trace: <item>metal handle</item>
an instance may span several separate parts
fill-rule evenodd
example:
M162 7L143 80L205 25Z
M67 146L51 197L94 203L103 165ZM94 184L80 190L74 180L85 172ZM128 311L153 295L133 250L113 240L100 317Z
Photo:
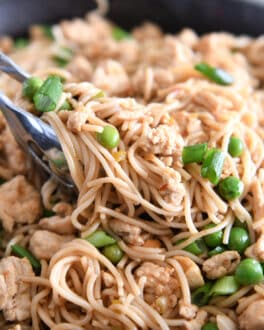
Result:
M0 53L0 71L4 72L16 80L20 82L23 82L31 76L22 69L7 56L1 52Z

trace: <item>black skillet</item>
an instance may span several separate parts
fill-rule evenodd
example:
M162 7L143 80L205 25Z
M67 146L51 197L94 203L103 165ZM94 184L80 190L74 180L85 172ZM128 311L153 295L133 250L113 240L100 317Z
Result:
M264 0L176 0L111 0L110 11L108 15L112 20L123 27L128 29L147 19L158 23L166 30L172 32L177 32L180 28L188 26L201 33L212 31L224 30L238 34L260 35L264 33ZM55 22L63 18L68 18L78 16L82 16L89 10L95 7L94 0L0 0L0 34L10 34L14 36L23 35L26 31L29 25L36 23L50 23Z

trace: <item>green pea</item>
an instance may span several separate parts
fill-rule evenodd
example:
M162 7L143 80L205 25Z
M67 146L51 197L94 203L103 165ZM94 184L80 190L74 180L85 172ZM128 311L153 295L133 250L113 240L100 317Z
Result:
M222 253L227 250L226 249L224 246L221 245L214 248L214 249L209 251L208 254L209 257L211 257L218 254Z
M216 232L211 234L206 235L204 238L205 243L208 247L213 248L217 247L218 246L222 243L223 235L223 234L222 230L220 230ZM217 225L214 224L209 224L205 226L204 229L208 229L213 228Z
M235 177L231 176L222 180L218 185L218 190L221 197L226 200L229 201L233 200L237 198L242 194L244 187L244 185L242 181Z
M210 322L208 322L202 326L201 330L219 330L218 325L217 327L216 323Z
M241 254L243 254L246 248L250 245L250 241L248 232L243 228L237 227L233 227L231 230L229 238L228 247L229 250L236 250Z
M206 252L206 250L207 250L203 240L201 239L197 239L197 240L186 246L183 250L187 251L195 255L200 255Z
M102 252L106 258L110 260L113 264L117 264L122 258L124 254L122 250L120 248L118 244L112 244L114 245L106 246L102 251Z
M252 285L260 283L264 279L262 267L260 263L256 260L251 258L247 258L243 260L242 260L238 266L237 267L235 273L235 277L236 281L242 285Z
M24 97L25 97L32 101L35 94L43 84L43 82L40 78L36 77L31 77L27 79L23 82L22 92Z
M229 154L233 157L238 157L242 154L244 149L244 145L241 139L238 138L233 136L234 137L231 137L229 142L228 149Z
M111 149L116 147L119 143L120 139L118 130L114 127L110 126L105 126L102 133L97 133L97 141L106 148L110 148Z

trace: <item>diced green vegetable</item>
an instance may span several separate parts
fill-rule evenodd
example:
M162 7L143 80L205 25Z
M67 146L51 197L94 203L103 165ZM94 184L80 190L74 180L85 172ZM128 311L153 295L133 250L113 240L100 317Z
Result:
M233 136L234 137L231 137L229 142L228 149L229 154L233 157L238 157L242 154L244 149L244 145L241 139Z
M256 260L251 258L247 258L243 260L242 260L238 266L237 267L235 273L235 278L238 283L242 285L252 285L257 284L263 281L264 278L261 264Z
M112 36L115 40L120 41L122 40L131 38L131 34L123 29L119 27L118 28L117 26L112 29Z
M56 55L53 56L53 58L56 63L59 67L64 67L69 63L73 56L73 52L70 48L66 47L61 47Z
M213 149L208 150L205 156L202 167L201 168L201 173L202 177L206 178L212 183L216 185L219 181L221 176L225 158L225 154L220 150L215 148L211 148Z
M98 248L101 248L106 246L111 245L116 243L116 240L110 236L105 232L101 230L97 230L99 231L96 231L84 239L86 240L91 244Z
M234 276L224 276L216 281L212 287L211 290L210 294L213 296L230 295L238 291L239 289L239 285L236 280Z
M17 49L22 49L28 46L29 44L29 40L25 38L19 38L15 39L14 43L14 47Z
M211 297L210 295L211 289L213 284L210 282L207 283L193 292L191 296L192 298L192 303L196 305L201 307L202 306L207 305Z
M114 245L110 245L103 248L102 252L106 258L108 258L113 264L117 264L122 258L124 254L122 250L121 249L118 244L112 244Z
M45 36L49 39L54 40L54 36L52 30L52 26L50 25L42 25L43 32Z
M105 92L101 90L102 91L100 91L93 96L93 99L96 99L101 98L106 96Z
M204 239L206 245L211 248L214 248L218 246L222 243L223 238L223 234L222 230L221 230L214 233L206 235L203 239ZM204 229L208 229L213 228L217 225L211 223L205 226Z
M42 86L40 88L36 93L33 98L36 109L41 112L45 112L54 111L61 97L63 89L63 87L59 76L51 76L50 77L46 79Z
M246 249L250 244L250 240L248 231L246 229L239 227L233 227L231 230L229 238L228 247L229 250L236 250L241 254L243 254Z
M219 330L218 325L217 327L216 323L210 322L208 322L202 326L201 330Z
M211 257L218 254L222 253L227 250L226 249L224 246L220 245L216 247L212 250L211 249L208 253L208 256Z
M183 250L187 251L195 255L200 255L206 252L207 250L205 245L203 239L197 239L197 240L186 246ZM182 241L178 242L179 243Z
M184 165L191 163L198 163L202 162L206 153L207 149L207 143L201 143L203 144L198 144L184 147L182 154L182 158Z
M59 110L68 110L69 111L73 109L72 105L70 104L72 103L70 103L66 100L62 105Z
M28 98L31 102L32 101L35 94L40 88L43 84L43 80L37 77L30 77L23 82L22 92L24 97Z
M200 63L196 65L195 64L195 69L214 82L221 85L231 85L234 81L233 77L228 73L222 69L220 68L216 68L206 63Z
M12 252L19 257L22 258L26 257L28 259L32 266L35 271L39 271L41 269L41 265L39 261L33 254L23 247L17 244L15 244L11 246Z
M119 143L120 139L118 130L114 127L110 126L105 126L102 133L97 133L96 138L97 136L97 141L106 148L107 148L111 149L116 147Z
M244 188L244 184L243 183L240 179L233 176L229 176L221 181L220 182L218 185L218 190L221 197L226 200L229 201L233 200L239 197L242 193Z

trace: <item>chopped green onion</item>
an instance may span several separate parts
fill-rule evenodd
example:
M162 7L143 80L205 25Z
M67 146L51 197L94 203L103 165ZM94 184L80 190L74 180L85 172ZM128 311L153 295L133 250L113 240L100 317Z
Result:
M206 153L207 149L207 143L201 143L203 144L198 144L184 147L182 154L182 158L184 165L191 163L198 163L202 162Z
M238 157L242 154L244 149L244 145L241 139L233 136L230 139L228 147L228 151L231 156L234 157Z
M211 148L213 149L208 150L205 156L202 167L201 168L201 173L202 177L206 178L212 183L216 185L219 181L221 176L225 158L225 154L220 150L215 148Z
M114 27L112 30L112 36L115 40L120 41L122 40L131 38L131 34L123 29L119 27Z
M234 81L233 77L225 71L222 69L213 67L208 64L204 63L200 63L200 64L195 65L195 69L211 80L218 84L223 85L229 85L233 83Z
M246 229L239 227L232 227L229 238L228 245L228 249L231 250L235 250L239 252L241 254L243 254L246 249L250 244L250 240L248 231Z
M97 230L99 231L96 231L84 239L88 241L91 244L98 248L101 248L116 243L116 240L110 236L105 232L101 230Z
M15 39L14 43L14 47L17 49L22 49L28 46L29 44L29 40L25 38L19 38Z
M239 285L236 280L234 276L225 276L217 280L211 289L210 294L213 296L230 295L238 291L240 286Z
M222 253L227 250L226 249L224 246L220 245L216 247L212 250L211 249L208 253L208 256L211 257L218 254Z
M223 234L222 230L220 230L216 232L211 234L206 235L203 239L204 239L206 245L211 248L214 248L218 246L222 243L223 238ZM211 223L205 226L204 229L208 229L213 228L217 225Z
M43 84L34 96L33 98L35 106L37 110L43 112L54 111L60 99L62 94L63 88L60 78L57 76L49 76L51 77L47 78Z
M43 32L45 36L49 39L54 40L54 34L53 36L52 26L50 25L42 25Z
M237 198L242 194L244 187L244 185L242 181L236 177L232 176L229 176L221 181L218 186L218 190L221 197L226 200L229 201L233 200Z
M46 209L44 209L43 214L44 219L46 217L51 217L57 214L54 212L54 211Z
M66 47L61 47L56 55L53 56L54 61L56 62L59 67L64 67L69 63L73 56L73 52L70 48Z
M209 301L211 296L210 295L211 289L213 284L210 282L207 283L193 292L191 296L192 298L192 303L200 307L208 304Z
M263 281L264 278L261 264L256 260L251 258L247 258L243 260L242 260L238 266L237 267L235 273L235 277L237 282L242 285L252 285L257 284Z
M11 246L11 248L14 254L15 254L19 257L22 258L26 257L28 259L32 266L35 271L39 271L41 269L41 265L39 261L33 254L23 247L17 244L15 244Z
M201 239L197 239L197 240L193 242L182 249L184 250L191 253L195 255L200 255L206 252L207 250L203 240ZM175 243L178 244L186 240L187 239L183 239L177 242Z
M32 101L35 94L40 88L43 84L43 80L37 77L30 77L23 82L23 88L22 90L23 96L27 98Z
M201 330L219 330L218 325L217 327L216 323L210 322L208 322L202 326Z
M72 103L70 103L66 100L59 109L60 110L68 110L69 111L73 109L72 105L70 104Z
M97 133L97 141L106 148L107 148L111 149L116 147L119 143L120 139L118 130L114 127L110 126L105 126L102 133Z
M118 244L112 244L114 245L110 245L103 248L102 252L106 258L108 258L113 264L117 264L122 258L124 254L122 250L121 249Z

